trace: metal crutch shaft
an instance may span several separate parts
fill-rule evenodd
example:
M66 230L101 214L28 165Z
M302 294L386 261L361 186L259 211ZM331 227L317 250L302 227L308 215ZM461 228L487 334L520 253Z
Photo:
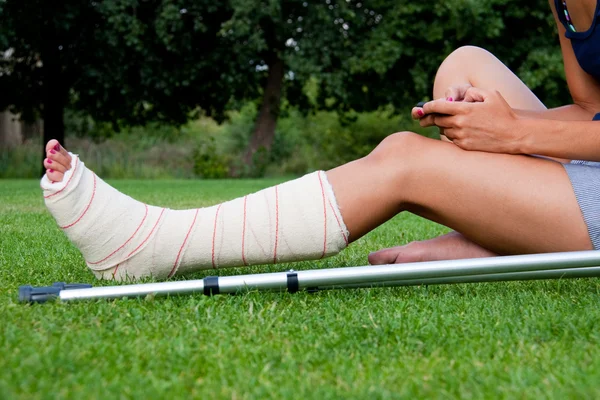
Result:
M600 251L582 251L580 252L553 253L457 260L451 260L389 265L338 268L218 277L209 277L199 280L70 289L60 290L57 294L55 289L45 297L39 291L43 288L21 287L19 298L23 301L37 301L41 302L53 297L66 301L101 298L114 298L153 295L168 295L201 292L205 294L234 293L244 289L257 290L280 290L297 291L301 289L320 289L336 287L380 286L384 284L422 284L472 282L477 282L481 279L494 280L507 280L520 279L518 275L501 275L508 274L528 273L520 277L527 279L546 279L575 276L574 270L600 265ZM580 276L597 276L598 271L593 269L579 271ZM33 290L37 290L37 299L27 295Z

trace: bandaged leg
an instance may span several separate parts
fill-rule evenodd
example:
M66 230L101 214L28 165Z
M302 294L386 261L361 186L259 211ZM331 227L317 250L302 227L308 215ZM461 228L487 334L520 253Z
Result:
M82 253L88 266L99 279L119 279L147 277L165 278L195 270L316 259L336 254L348 245L348 233L337 205L333 191L324 172L319 171L268 189L211 207L187 210L174 210L147 205L119 192L100 179L79 160L77 156L72 155L71 167L60 182L52 183L45 175L41 182L46 205L61 228Z

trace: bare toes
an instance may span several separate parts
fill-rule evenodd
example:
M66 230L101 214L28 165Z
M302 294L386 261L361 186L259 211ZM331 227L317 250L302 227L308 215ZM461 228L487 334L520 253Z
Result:
M67 168L59 162L55 162L49 158L46 158L43 163L44 167L48 170L51 170L59 172L63 175L67 170Z
M56 171L52 169L47 169L46 172L46 174L49 180L53 182L60 182L63 180L64 176L64 174L60 172Z
M52 151L56 152L53 154L59 154L63 156L66 161L66 165L70 165L71 161L71 156L68 152L56 139L52 139L47 143L46 148L46 153L48 154L52 152Z
M420 242L412 242L408 244L380 250L369 254L368 259L370 264L375 265L416 262L425 261L426 257L426 247Z
M55 149L50 149L46 154L47 159L51 161L51 163L54 167L62 172L69 170L71 164L71 160L65 156L62 152L54 150ZM59 164L63 168L57 168Z

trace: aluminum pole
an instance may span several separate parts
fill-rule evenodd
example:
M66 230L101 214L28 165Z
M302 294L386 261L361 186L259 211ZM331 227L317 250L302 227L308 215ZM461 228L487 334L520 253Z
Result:
M102 298L114 298L153 295L169 295L201 292L205 294L234 293L244 289L255 290L280 290L297 291L303 289L319 289L339 287L361 287L370 286L449 283L523 279L548 279L564 277L591 276L598 276L598 269L582 269L600 265L600 251L581 251L577 252L553 253L455 260L340 268L218 277L209 277L199 280L181 281L101 287L73 288L56 286L44 288L34 288L26 286L20 288L20 300L25 301L44 301L55 296L65 301Z
M454 276L439 278L417 279L402 280L378 282L359 284L341 285L337 285L325 287L319 287L318 290L381 287L409 286L422 285L454 284L463 283L480 283L491 282L514 281L519 281L553 279L563 279L600 277L600 267L584 267L580 268L520 272L480 275Z

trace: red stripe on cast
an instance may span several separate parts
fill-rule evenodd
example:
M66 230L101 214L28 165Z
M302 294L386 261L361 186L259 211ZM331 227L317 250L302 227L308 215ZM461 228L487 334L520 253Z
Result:
M168 278L172 277L176 270L177 269L179 260L184 247L195 224L199 210L200 209L196 209L196 214L195 212L194 218L187 233L183 242L180 248L175 261L172 269L168 275Z
M135 231L126 242L107 256L101 260L94 262L87 263L93 265L98 264L106 260L112 256L120 250L132 240L142 226L146 219L148 214L148 206L144 204L145 208L145 212L144 216L142 220ZM131 254L134 252L130 253Z
M327 239L327 220L326 205L325 192L321 176L321 174L319 171L318 175L320 183L322 194L323 203L324 217L324 237L323 252L321 257L320 258L324 257L326 253Z
M163 208L155 224L150 232L147 236L142 242L142 243L126 256L126 258L129 257L133 254L141 247L145 244L145 243L151 236L158 225L163 215L166 210L167 209Z
M59 194L60 193L68 187L72 179L76 172L77 168L79 164L79 160L80 159L76 158L75 167L74 165L73 172L69 178L69 179L64 187L58 191L52 194L43 197L46 199L47 199Z
M164 207L155 224L150 232L147 236L133 251L128 254L125 258L126 259L136 252L140 247L142 247L145 242L149 239L156 228L162 217L165 211ZM115 269L113 273L113 277L114 277L117 271L120 264L118 264ZM147 205L145 205L146 207L146 215L147 213ZM146 217L145 215L144 220Z
M332 211L335 217L339 227L340 228L340 232L342 235L347 246L349 243L349 242L348 238L345 233L341 225L341 223L330 200L329 199L329 204Z
M275 186L275 197L276 203L275 201L276 209L275 207L276 215L276 225L275 240L273 262L276 263L277 261L277 254L279 223L279 215L278 194L278 186Z
M59 228L64 229L66 229L71 227L78 223L83 217L86 214L90 207L95 196L96 190L96 184L97 184L96 180L96 176L97 175L93 174L94 181L93 186L93 190L92 195L88 204L80 217L74 222L68 225Z
M243 220L242 243L242 259L245 266L248 265L245 256L245 236L246 228L247 208L247 196L244 197Z
M117 264L117 267L116 265L115 269L112 274L113 279L114 279L118 269L120 265L121 264Z
M212 257L212 265L213 269L216 269L215 260L215 246L216 234L218 215L222 204L218 204L220 205L217 207L214 224L213 238L212 243L212 251L211 249Z

